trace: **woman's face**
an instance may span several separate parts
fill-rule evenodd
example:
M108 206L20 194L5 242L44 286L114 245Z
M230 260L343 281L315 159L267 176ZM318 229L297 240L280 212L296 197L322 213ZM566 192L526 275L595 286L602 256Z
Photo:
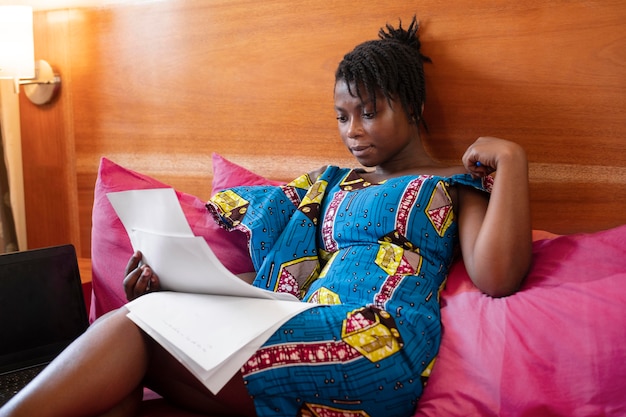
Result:
M367 96L362 88L363 100L351 95L347 85L342 79L335 84L334 95L334 102L340 136L344 143L360 164L367 167L372 167L389 165L402 158L402 152L412 145L417 137L417 125L409 119L399 103L394 101L389 102L382 94L372 97ZM356 91L355 85L350 85L351 91ZM374 108L374 99L376 104Z

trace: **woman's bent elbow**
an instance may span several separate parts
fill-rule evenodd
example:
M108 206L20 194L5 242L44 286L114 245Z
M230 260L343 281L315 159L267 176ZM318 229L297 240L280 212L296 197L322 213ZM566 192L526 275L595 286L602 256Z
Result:
M500 270L496 270L477 274L476 279L472 278L475 285L485 294L495 298L507 297L517 292L520 288L528 272L529 267L516 267Z

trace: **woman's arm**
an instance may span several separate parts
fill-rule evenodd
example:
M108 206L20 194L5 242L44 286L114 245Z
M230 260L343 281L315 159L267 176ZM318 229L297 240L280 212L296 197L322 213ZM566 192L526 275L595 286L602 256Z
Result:
M463 158L464 166L475 176L484 176L496 170L494 186L490 197L464 187L459 190L459 231L461 248L465 264L469 275L477 287L490 296L497 297L510 295L518 289L530 267L532 254L532 236L529 201L528 172L528 163L524 150L517 144L497 138L486 137L479 139L469 147Z

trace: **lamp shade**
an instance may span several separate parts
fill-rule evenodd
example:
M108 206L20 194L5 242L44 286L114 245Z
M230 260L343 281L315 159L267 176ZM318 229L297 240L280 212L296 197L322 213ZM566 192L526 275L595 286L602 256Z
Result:
M17 79L27 79L35 77L34 45L33 36L33 14L32 7L28 6L0 6L0 78Z

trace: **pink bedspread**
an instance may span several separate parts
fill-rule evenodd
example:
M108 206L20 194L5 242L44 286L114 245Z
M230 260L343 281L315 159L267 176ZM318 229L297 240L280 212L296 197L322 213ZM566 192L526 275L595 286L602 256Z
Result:
M518 294L506 298L494 299L481 294L469 281L462 264L455 265L442 296L444 335L439 356L415 417L434 416L625 416L626 409L626 225L612 230L590 234L572 235L534 242L534 266Z

